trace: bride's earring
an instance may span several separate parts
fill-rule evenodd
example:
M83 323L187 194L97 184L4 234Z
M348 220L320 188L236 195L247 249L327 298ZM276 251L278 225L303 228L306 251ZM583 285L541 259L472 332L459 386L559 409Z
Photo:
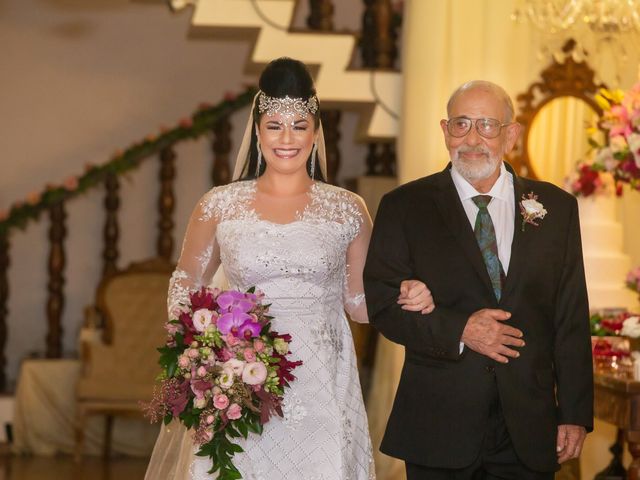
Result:
M318 144L314 143L311 155L310 175L311 179L314 179L317 150L317 145Z
M259 177L262 159L262 155L259 143L256 143L257 153L257 159L255 177L257 178Z

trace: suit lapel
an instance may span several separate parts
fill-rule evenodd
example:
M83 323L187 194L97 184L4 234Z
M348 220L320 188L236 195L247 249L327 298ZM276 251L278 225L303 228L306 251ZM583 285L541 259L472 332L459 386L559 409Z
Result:
M439 185L440 189L439 194L435 196L437 206L444 222L457 241L484 285L489 292L494 296L490 278L475 236L450 174L449 170L450 164L439 175Z
M523 179L517 176L511 166L505 162L507 170L513 175L514 185L514 200L515 204L514 217L514 233L511 248L511 255L509 265L509 269L507 274L502 296L503 300L509 296L517 281L521 277L524 266L528 243L531 236L522 231L522 217L519 203L525 193L526 186Z

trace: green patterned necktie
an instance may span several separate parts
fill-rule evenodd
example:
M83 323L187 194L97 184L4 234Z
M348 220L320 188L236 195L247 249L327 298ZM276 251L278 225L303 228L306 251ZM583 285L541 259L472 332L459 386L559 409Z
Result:
M497 242L496 235L492 220L487 207L492 198L490 195L479 195L471 198L479 209L475 223L474 232L479 246L490 278L496 299L499 301L501 297L501 291L505 276L498 254Z

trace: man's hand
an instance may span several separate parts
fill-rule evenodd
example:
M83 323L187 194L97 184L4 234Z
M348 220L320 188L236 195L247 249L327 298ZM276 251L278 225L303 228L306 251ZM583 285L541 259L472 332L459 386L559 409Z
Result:
M403 310L412 311L420 311L423 315L433 311L435 306L431 292L423 282L416 280L405 280L401 282L400 289L400 294L397 301Z
M586 431L585 427L577 425L564 424L558 426L557 439L557 447L558 463L562 463L572 458L578 458L580 455L586 435Z
M520 330L502 323L511 317L511 313L498 309L482 309L472 314L469 318L462 334L461 341L469 348L481 354L489 357L501 363L508 363L509 359L508 357L515 358L519 357L519 352L509 347L512 346L521 347L526 344L522 339L523 334Z

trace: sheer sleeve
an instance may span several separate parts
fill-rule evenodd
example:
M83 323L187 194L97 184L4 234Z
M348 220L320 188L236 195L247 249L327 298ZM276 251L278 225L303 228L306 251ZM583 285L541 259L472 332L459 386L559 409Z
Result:
M372 222L364 202L360 197L354 196L355 202L359 211L359 215L361 220L357 233L348 246L346 256L346 276L343 295L345 309L353 321L360 323L368 323L368 318L364 292L363 277L363 271L371 235L372 226Z
M170 280L167 303L168 311L170 316L189 300L188 296L190 291L208 285L220 264L220 254L219 247L215 238L217 221L213 213L213 207L209 194L205 194L194 209L188 224L179 260Z

